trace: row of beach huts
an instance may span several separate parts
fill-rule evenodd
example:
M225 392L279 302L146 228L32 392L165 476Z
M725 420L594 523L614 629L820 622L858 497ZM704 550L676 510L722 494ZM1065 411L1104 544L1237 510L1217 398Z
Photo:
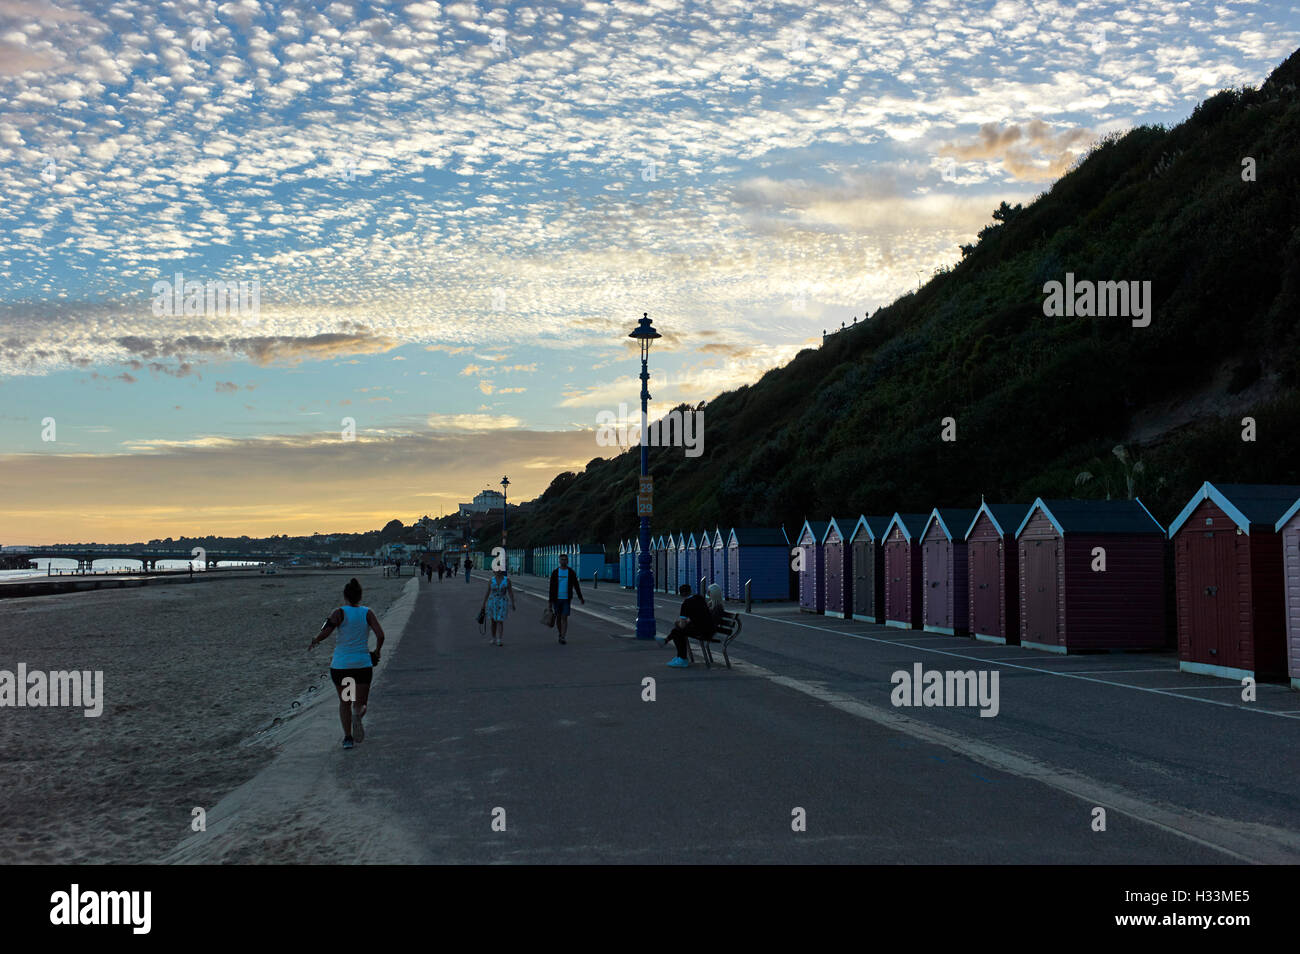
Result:
M651 566L657 591L675 593L680 585L720 584L727 599L742 600L746 582L753 600L787 600L795 587L801 610L1055 652L1163 650L1176 640L1182 670L1226 677L1287 681L1300 689L1300 486L1206 484L1201 487L1166 530L1139 500L1036 500L1031 504L982 504L976 509L938 507L930 512L807 520L792 541L783 528L732 528L655 535L651 542ZM624 587L635 587L640 549L638 539L621 541L617 577Z

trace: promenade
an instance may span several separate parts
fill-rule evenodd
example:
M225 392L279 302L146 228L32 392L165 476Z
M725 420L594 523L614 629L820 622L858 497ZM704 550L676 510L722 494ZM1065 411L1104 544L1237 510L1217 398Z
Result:
M501 648L490 645L474 621L487 580L476 570L474 581L411 581L383 623L396 643L374 680L365 742L343 752L332 697L306 708L268 738L280 753L260 775L209 812L209 831L188 839L164 861L791 863L942 863L1184 864L1300 861L1300 799L1293 784L1300 764L1300 697L1283 687L1261 686L1258 702L1245 704L1231 682L1179 674L1167 655L1063 656L801 614L788 604L755 607L731 653L735 669L669 669L670 650L631 638L636 595L611 584L585 589L564 647L539 621L546 581L523 576ZM893 672L926 668L999 671L999 713L982 719L976 707L897 708L890 703ZM661 632L676 616L678 599L657 596ZM1094 831L1094 807L1106 808L1106 831ZM645 678L654 679L654 701L645 701Z

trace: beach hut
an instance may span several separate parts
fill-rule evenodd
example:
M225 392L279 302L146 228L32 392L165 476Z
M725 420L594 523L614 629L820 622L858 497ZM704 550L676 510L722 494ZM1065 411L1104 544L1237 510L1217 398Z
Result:
M885 625L907 629L919 627L921 619L922 556L920 536L928 519L928 514L895 513L887 526L884 545L885 579Z
M621 587L628 587L628 540L620 540L619 545L619 582Z
M1175 598L1180 670L1239 679L1247 676L1282 680L1287 670L1283 535L1278 531L1288 511L1300 496L1300 486L1216 484L1205 482L1170 525L1168 535L1174 550Z
M699 568L699 576L705 580L706 587L714 582L712 552L712 536L709 531L703 530L697 536L697 557Z
M789 543L784 528L732 528L728 538L728 579L723 591L727 599L743 600L745 582L751 583L750 595L753 600L785 600L789 598Z
M930 515L920 537L922 554L922 627L926 631L950 635L965 635L968 631L968 555L965 535L977 512L973 509L935 508Z
M852 615L852 555L849 539L857 523L852 517L832 517L821 540L823 555L823 603L825 615L841 618L846 618Z
M888 516L863 516L859 517L850 533L849 544L851 549L852 575L851 618L882 623L884 617L884 575L883 542L890 519Z
M1283 554L1283 581L1285 628L1288 663L1287 671L1292 688L1300 689L1300 494L1297 499L1277 521L1274 528L1281 538Z
M715 528L712 535L712 571L714 581L725 588L728 577L728 567L729 551L727 547L727 542L719 528Z
M1027 504L996 504L982 503L966 533L968 569L968 623L971 634L977 640L1002 644L1019 642L1019 566L1015 532L1023 521L1029 509Z
M696 549L690 538L690 534L680 533L678 537L679 549L678 585L685 583L691 586L694 594L698 585L698 577L696 573L695 553Z
M828 521L813 521L805 520L795 546L802 550L802 567L799 571L799 591L800 609L808 612L823 613L825 606L824 572L823 551L821 543L828 526Z
M666 555L663 536L661 535L652 540L652 555L654 571L654 590L659 591L663 590L665 584L666 564Z
M1021 645L1058 653L1086 650L1158 649L1166 646L1165 575L1165 531L1139 500L1038 500L1030 508L1016 535L1020 570L1020 617Z
M628 588L634 588L636 584L636 578L638 570L637 558L639 551L639 538L633 537L626 540L626 564L624 586Z

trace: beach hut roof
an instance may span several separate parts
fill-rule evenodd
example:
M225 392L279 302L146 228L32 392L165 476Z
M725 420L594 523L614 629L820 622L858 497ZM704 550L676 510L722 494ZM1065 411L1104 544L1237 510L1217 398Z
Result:
M749 546L788 546L788 541L783 528L742 528L738 527L732 529L729 535L729 542L734 539L738 545Z
M715 549L724 548L726 545L726 540L723 536L720 528L716 528L713 533L713 546Z
M928 533L931 524L937 522L941 530L950 541L955 540L960 542L965 540L966 533L978 513L977 509L947 508L937 508L930 513L921 533L922 538Z
M1280 485L1226 484L1215 485L1207 481L1198 490L1170 525L1168 533L1170 538L1180 529L1200 503L1208 499L1215 503L1244 533L1249 534L1252 525L1263 526L1272 532L1275 526L1280 527L1279 516L1287 513L1300 498L1300 486Z
M881 539L886 533L890 520L890 516L880 515L860 515L857 520L849 538L852 541L857 539L860 533L866 532L868 539L875 541Z
M976 511L966 531L967 538L973 529L981 514L987 514L998 533L1002 536L1014 535L1029 512L1029 504L992 504L984 502Z
M884 536L888 536L895 525L899 526L905 538L910 541L919 538L923 531L929 516L928 514L910 513L896 513L892 517L886 527Z
M1060 534L1077 533L1164 533L1164 529L1140 500L1046 500L1038 497L1031 506L1016 532L1017 538L1032 517L1035 510L1040 509Z
M849 517L842 517L833 517L828 521L820 539L818 543L824 543L829 535L832 527L836 530L842 540L847 542L856 524L855 518Z
M810 533L814 541L820 543L824 537L826 529L828 525L828 521L821 521L805 520L797 539L798 541L802 541L806 533Z
M691 549L698 549L696 535L692 532L689 536L687 540L688 547Z

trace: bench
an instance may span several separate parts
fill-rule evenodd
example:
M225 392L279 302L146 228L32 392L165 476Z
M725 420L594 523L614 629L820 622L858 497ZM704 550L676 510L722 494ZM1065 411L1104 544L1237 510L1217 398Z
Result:
M720 643L727 668L731 668L728 651L729 644L740 634L742 624L739 614L729 613L724 610L713 636L707 637L695 637L700 642L702 653L706 663L706 667L711 669L713 662L711 644ZM694 651L692 647L690 660L694 661Z

